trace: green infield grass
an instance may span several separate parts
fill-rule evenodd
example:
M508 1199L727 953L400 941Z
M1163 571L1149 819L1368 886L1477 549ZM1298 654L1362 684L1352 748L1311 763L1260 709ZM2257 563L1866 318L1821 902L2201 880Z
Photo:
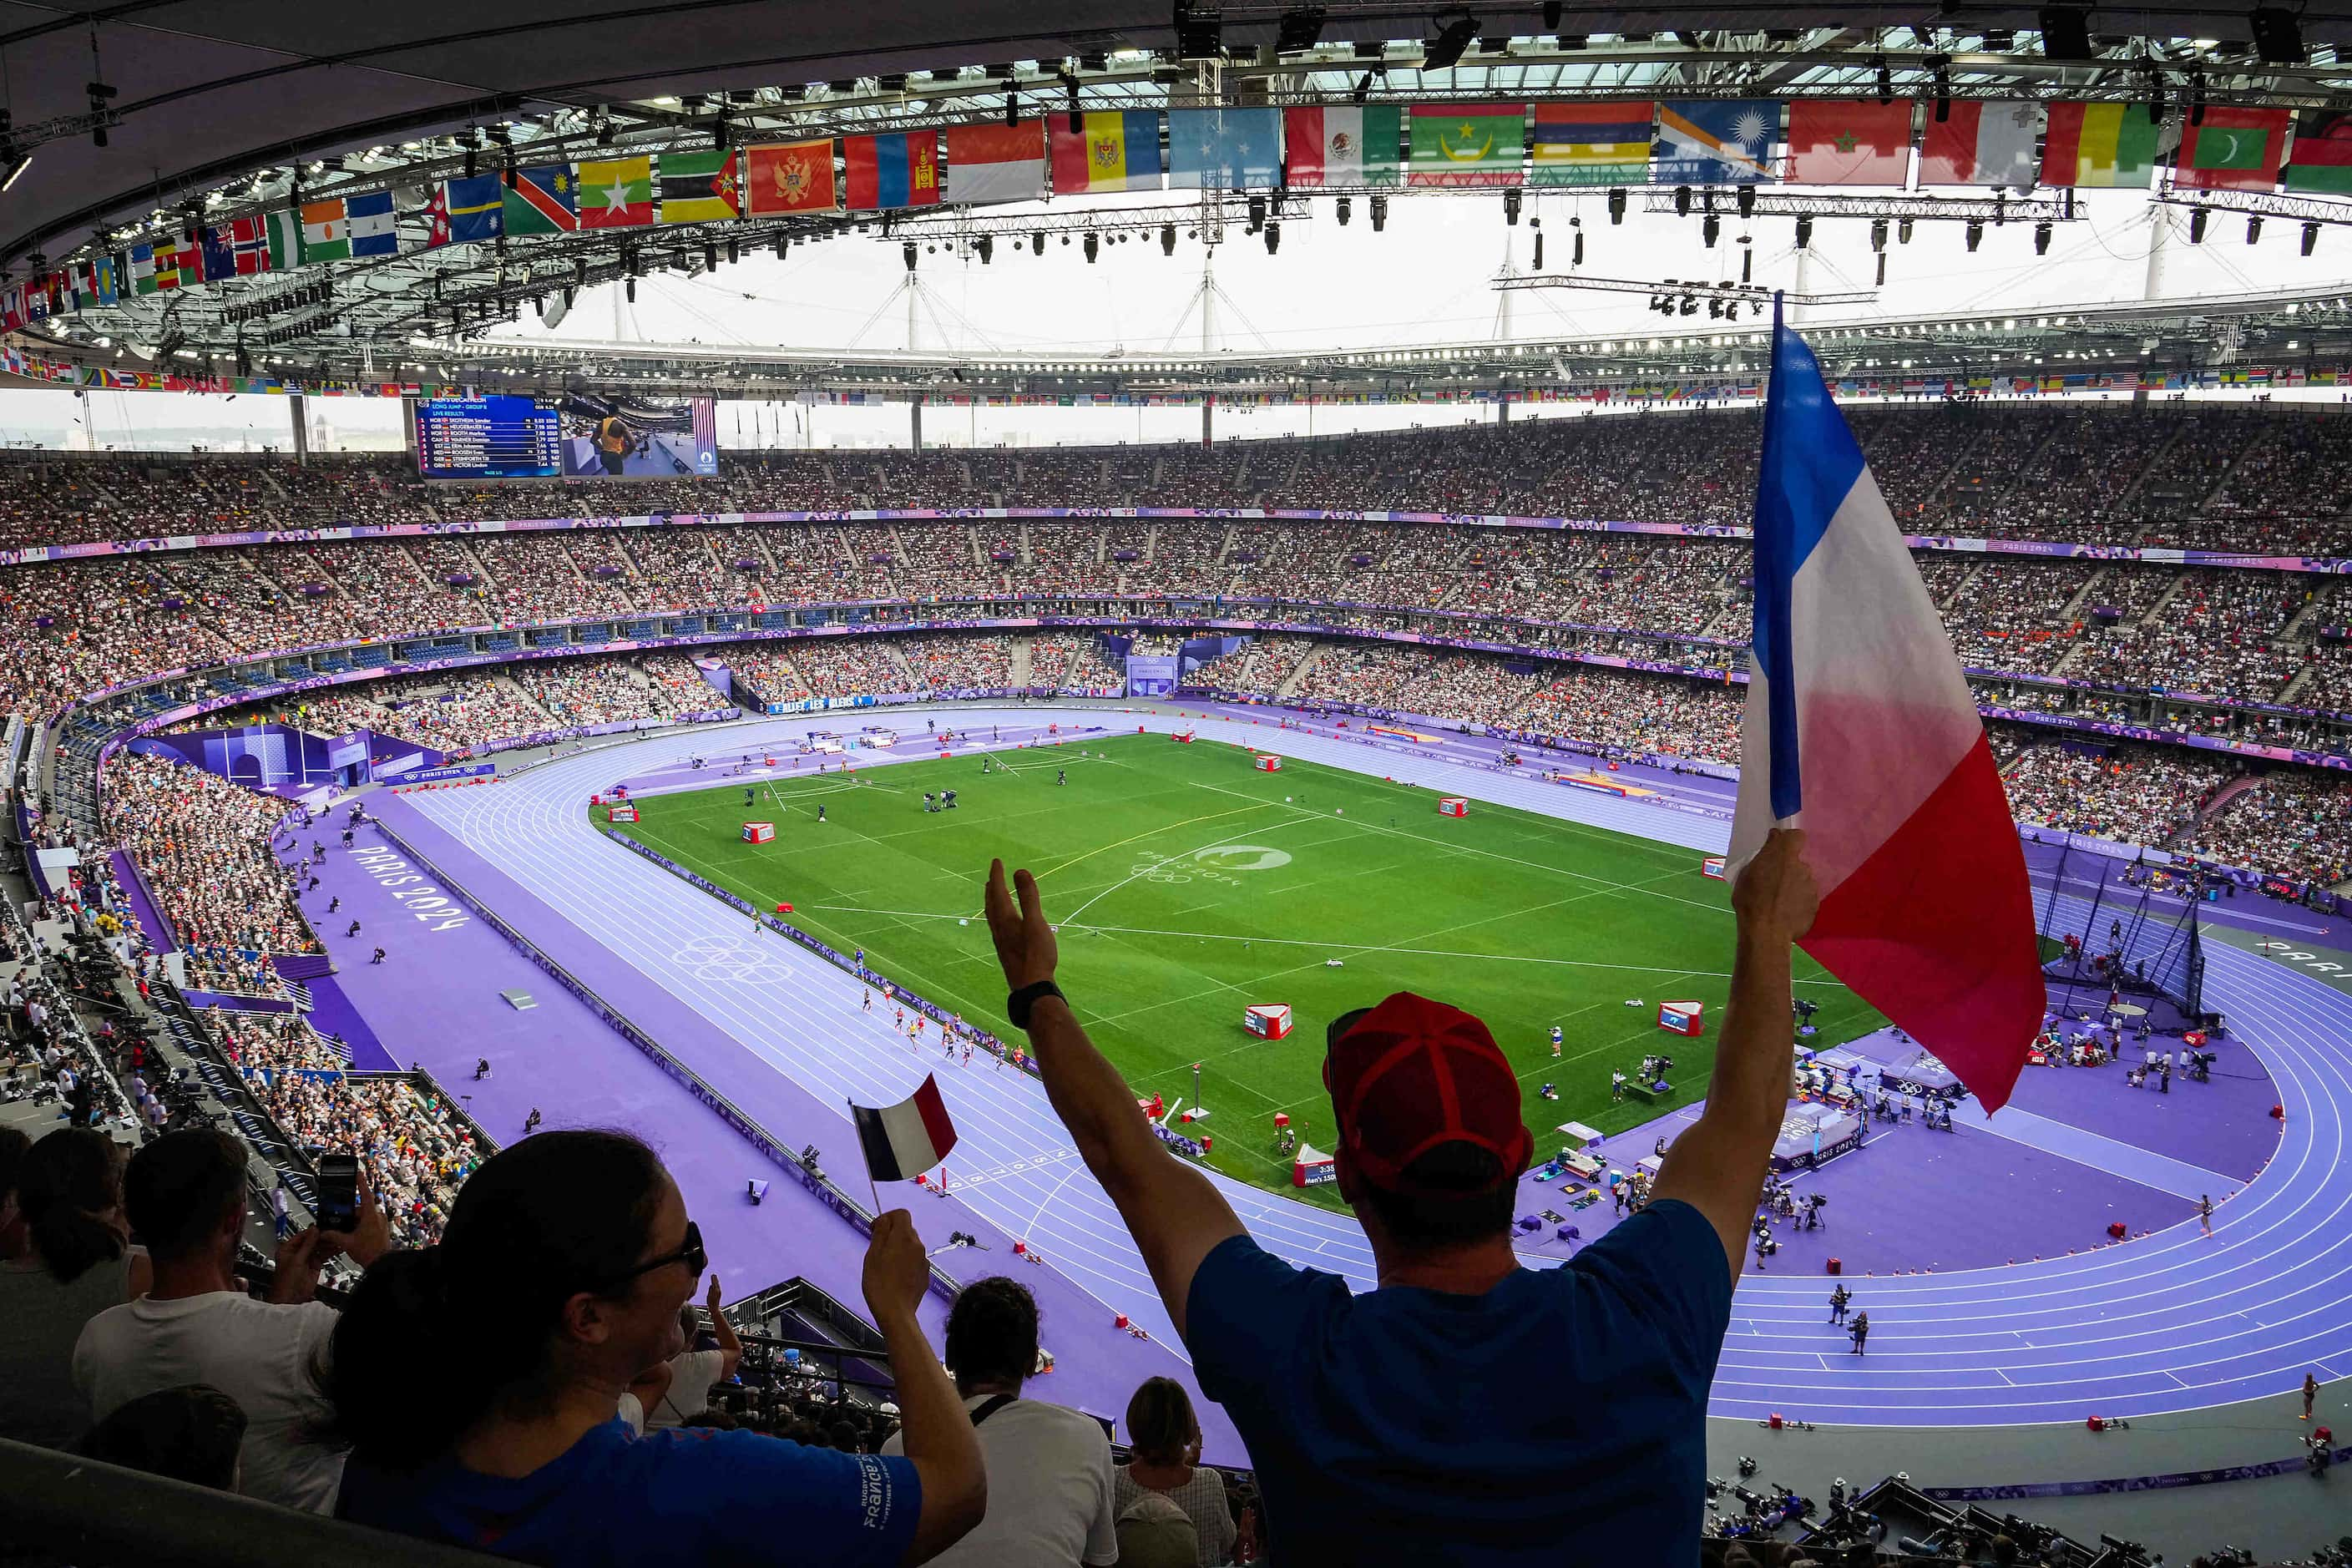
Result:
M1698 852L1474 801L1464 819L1440 816L1435 792L1286 758L1278 773L1255 770L1249 749L1153 734L1084 742L761 782L747 809L741 784L639 799L635 838L767 910L789 900L793 923L845 952L862 947L869 968L1002 1037L1004 986L981 913L981 889L991 858L1034 871L1061 942L1060 983L1089 1033L1140 1094L1192 1104L1196 1061L1217 1165L1237 1177L1289 1191L1289 1163L1274 1156L1274 1114L1286 1111L1309 1144L1328 1151L1332 1129L1319 1072L1328 1020L1398 990L1414 990L1482 1016L1517 1068L1539 1152L1559 1147L1558 1125L1574 1120L1613 1133L1704 1094L1727 991L1733 932L1726 884L1702 877ZM1877 1015L1800 952L1798 993L1820 1003L1818 1039L1833 1044L1879 1025ZM1659 1050L1675 1058L1671 1101L1611 1103L1611 1075ZM1706 1036L1685 1040L1655 1026L1662 1000L1703 1002ZM1297 1027L1278 1043L1246 1031L1245 1006L1289 1004ZM743 843L745 820L773 820L773 843ZM957 790L957 810L926 813L925 791Z

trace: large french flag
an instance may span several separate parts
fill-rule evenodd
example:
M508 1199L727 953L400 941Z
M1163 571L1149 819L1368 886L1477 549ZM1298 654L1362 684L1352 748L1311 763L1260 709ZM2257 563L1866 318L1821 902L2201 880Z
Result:
M908 1180L940 1164L954 1145L957 1138L934 1076L928 1076L911 1097L891 1107L866 1108L852 1103L851 1110L871 1179L876 1182Z
M1780 320L1778 304L1755 520L1755 623L1731 858L1735 879L1775 826L1800 827L1822 896L1817 921L1801 945L1848 986L1946 1062L1990 1112L2006 1102L2044 1015L2045 995L2026 868L1998 770L1955 653L1888 508L1808 345Z

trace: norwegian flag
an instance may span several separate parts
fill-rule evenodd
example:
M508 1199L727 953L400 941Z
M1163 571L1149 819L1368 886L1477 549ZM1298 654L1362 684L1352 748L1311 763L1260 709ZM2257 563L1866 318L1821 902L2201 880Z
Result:
M247 276L268 272L273 268L267 216L252 216L235 219L231 226L235 270L237 275Z

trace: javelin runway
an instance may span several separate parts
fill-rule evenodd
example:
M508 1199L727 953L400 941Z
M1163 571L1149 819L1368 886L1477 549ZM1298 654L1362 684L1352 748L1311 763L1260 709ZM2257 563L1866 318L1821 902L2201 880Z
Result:
M1873 1320L1868 1357L1855 1358L1826 1320L1824 1279L1743 1277L1715 1385L1713 1413L1732 1417L1778 1411L1816 1421L1884 1425L2000 1425L2178 1412L2293 1389L2309 1368L2325 1379L2352 1375L2352 1165L2344 1142L2352 1099L2352 996L2219 942L2209 948L2208 995L2276 1081L2287 1120L2276 1152L2245 1191L2219 1208L2210 1239L2189 1223L2118 1247L1999 1268L1851 1281ZM581 809L590 793L667 765L688 747L723 755L868 717L864 713L772 720L696 741L671 735L557 762L495 785L399 797L601 944L618 971L675 994L825 1107L896 1101L940 1063L912 1053L884 1020L860 1013L855 979L772 935L754 940L733 911L598 835ZM1076 1157L1038 1083L1012 1070L940 1068L938 1076L960 1131L958 1195L981 1218L1032 1244L1078 1286L1174 1344L1162 1310L1109 1202ZM1710 851L1720 850L1727 826L1706 818L1295 731L1203 719L1201 737L1275 742L1285 753ZM1370 1284L1370 1253L1353 1220L1214 1177L1260 1243L1293 1261ZM1053 717L1081 723L1175 729L1174 715L1060 709ZM1041 728L1039 709L954 710L955 725ZM1999 1190L1976 1201L2032 1205L2032 1192Z

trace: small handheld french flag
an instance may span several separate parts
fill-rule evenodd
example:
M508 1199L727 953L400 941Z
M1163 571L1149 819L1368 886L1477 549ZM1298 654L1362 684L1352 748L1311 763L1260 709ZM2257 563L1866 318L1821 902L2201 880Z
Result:
M934 1077L928 1076L911 1097L897 1105L876 1109L851 1104L851 1110L871 1179L875 1182L908 1180L940 1164L958 1140Z
M1960 666L1901 533L1807 344L1780 321L1778 302L1755 519L1754 632L1730 862L1735 879L1775 826L1801 828L1822 900L1803 950L1950 1067L1990 1112L2007 1102L2046 1005L2027 871L2000 779Z

